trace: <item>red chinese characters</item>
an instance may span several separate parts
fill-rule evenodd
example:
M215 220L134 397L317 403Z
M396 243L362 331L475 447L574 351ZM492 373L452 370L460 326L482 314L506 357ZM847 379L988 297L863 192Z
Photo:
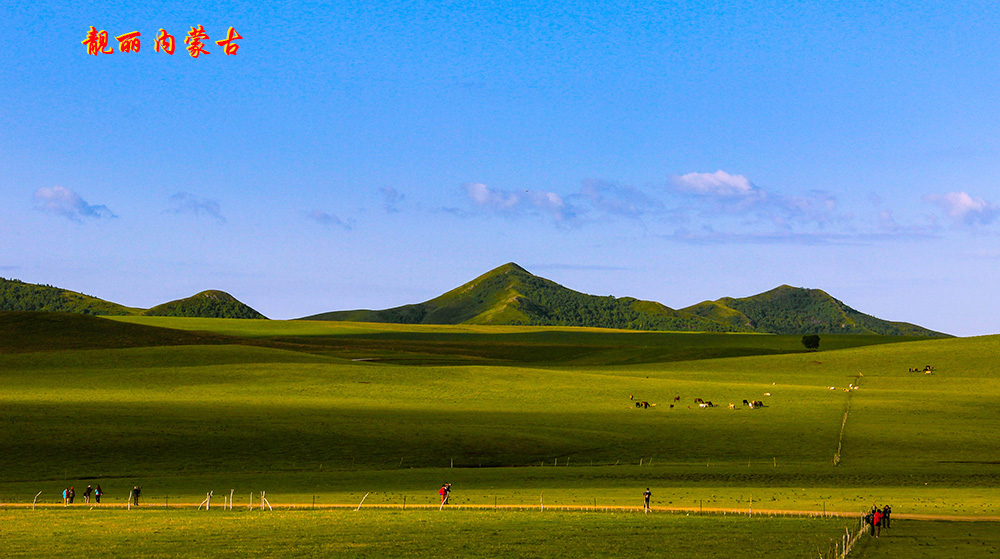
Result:
M168 33L163 29L161 28L158 33L154 46L154 50L158 53L161 49L169 55L173 55L175 48L175 40L174 36Z
M229 27L226 38L225 40L216 41L216 44L223 47L226 55L236 55L239 47L234 41L238 39L242 39L242 36L235 31L233 27Z
M81 42L87 49L87 53L92 55L103 54L114 54L115 48L109 46L109 33L104 30L98 31L95 26L90 26L85 39ZM211 54L206 49L206 45L210 38L202 25L192 26L184 39L185 47L191 57L196 58L202 55ZM141 47L141 31L132 31L114 37L118 42L118 48L123 53L139 52ZM162 51L169 55L173 55L175 51L176 38L161 27L156 36L154 44L154 52ZM233 27L229 27L224 39L214 42L224 49L225 55L235 55L241 46L235 42L244 38Z
M115 37L119 42L119 47L122 53L137 52L140 50L140 32L135 31Z
M206 49L205 51L203 41L209 39L209 36L205 32L202 25L198 25L197 28L192 27L185 40L186 47L191 57L196 58L202 54L210 54Z
M106 54L110 54L114 53L114 49L106 50L109 35L104 29L98 32L94 26L90 26L90 29L85 40L81 41L82 44L87 45L87 53L95 56L100 53Z

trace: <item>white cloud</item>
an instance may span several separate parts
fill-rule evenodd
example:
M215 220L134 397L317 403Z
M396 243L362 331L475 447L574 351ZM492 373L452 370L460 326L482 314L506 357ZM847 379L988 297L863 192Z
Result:
M472 183L465 186L467 194L477 205L486 207L495 210L509 210L517 206L521 201L521 197L517 194L492 189L488 186L482 183Z
M692 197L685 205L688 209L698 211L703 219L726 219L730 216L740 216L784 230L794 229L804 226L823 228L837 222L845 222L849 219L839 211L837 198L828 192L816 190L804 194L784 195L768 192L756 185L744 175L734 175L721 170L712 173L691 173L673 177L670 181L674 191Z
M765 198L765 193L755 185L746 177L742 175L733 175L721 170L711 173L691 173L673 177L672 182L679 191L705 196L735 198Z
M925 200L938 206L956 223L967 225L973 225L977 223L985 225L992 223L997 217L1000 210L997 205L980 198L975 198L964 192L951 192L946 194L937 194L925 196Z
M574 217L575 213L563 197L554 192L524 190L523 192L511 192L498 189L494 189L483 183L471 183L465 185L466 193L473 203L479 206L501 214L510 215L533 213L540 210L553 216L558 222Z
M74 221L81 221L80 217L97 218L117 218L105 205L90 205L76 192L61 186L55 186L50 188L46 187L37 189L33 196L36 203L35 208L41 211L65 217Z

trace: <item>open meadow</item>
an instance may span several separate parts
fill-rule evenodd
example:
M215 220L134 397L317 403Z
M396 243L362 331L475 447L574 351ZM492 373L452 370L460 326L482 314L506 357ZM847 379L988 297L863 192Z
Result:
M1000 337L927 339L874 336L822 336L820 351L806 352L798 336L641 332L531 327L402 326L382 324L135 317L79 320L0 312L0 499L4 542L19 555L59 555L66 549L45 535L57 529L122 556L137 548L145 556L244 554L258 549L273 555L426 556L429 549L460 556L621 556L672 549L671 556L693 556L710 544L718 556L755 549L770 557L817 556L852 520L821 515L858 514L873 504L891 504L900 523L889 538L859 547L851 557L920 557L921 540L901 537L932 525L906 516L1000 518ZM82 488L102 484L107 505L123 505L133 485L143 486L139 510L80 506ZM997 522L934 522L935 542L960 541L961 533L1000 531ZM265 490L275 514L245 511L251 494ZM452 510L437 511L437 488L453 483ZM653 492L651 515L624 508L640 506L646 486ZM60 493L68 485L77 488L76 504L64 511ZM212 512L192 510L213 490ZM236 511L216 510L232 489ZM765 407L750 409L742 401L762 401ZM930 364L933 374L909 371ZM967 536L970 546L989 539Z

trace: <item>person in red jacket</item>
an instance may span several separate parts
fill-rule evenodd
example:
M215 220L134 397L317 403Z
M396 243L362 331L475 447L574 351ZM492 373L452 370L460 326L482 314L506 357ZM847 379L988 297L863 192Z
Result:
M873 516L873 524L875 528L875 537L878 538L880 534L881 523L883 515L882 509L876 509Z

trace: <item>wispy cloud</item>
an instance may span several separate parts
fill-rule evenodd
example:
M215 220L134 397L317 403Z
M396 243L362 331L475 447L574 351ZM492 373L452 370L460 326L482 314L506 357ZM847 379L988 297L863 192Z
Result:
M867 211L863 208L844 209L838 197L825 190L796 191L790 194L763 188L747 176L719 170L711 173L690 173L671 176L664 185L643 189L604 180L590 179L583 181L579 188L562 193L539 190L502 190L483 183L463 184L464 195L473 208L469 211L452 208L443 210L459 217L469 217L486 212L513 219L528 216L552 218L557 226L568 225L576 227L621 221L622 216L641 225L646 233L676 242L695 244L796 244L801 245L870 244L904 240L916 241L941 237L944 232L931 221L923 222L899 217L876 195L867 199L874 207ZM964 225L993 223L1000 215L1000 206L964 193L926 197L943 209L952 220Z
M746 177L742 175L733 175L721 170L711 173L699 173L695 172L673 177L672 181L676 188L681 191L702 196L744 199L762 199L766 197L765 193L755 185Z
M521 203L522 199L519 194L507 192L491 188L485 184L481 183L471 183L465 185L465 189L468 196L476 205L496 211L508 211L516 207Z
M826 245L865 245L894 240L916 240L937 238L940 236L925 229L913 228L891 232L811 231L800 232L796 231L717 231L709 226L698 229L680 228L672 233L660 236L665 239L686 244L704 245L727 244L776 245L780 244L813 246Z
M580 194L595 210L609 214L636 217L646 214L657 213L664 210L664 204L634 187L624 186L602 180L590 179L583 182Z
M37 189L34 194L35 206L37 210L61 216L80 223L83 218L114 218L118 217L104 205L90 205L76 192L61 186L53 187L45 187Z
M688 197L686 205L689 209L698 212L702 218L718 218L723 219L727 216L743 216L769 223L773 227L784 229L807 226L823 228L838 221L844 221L848 218L839 212L837 198L827 191L814 190L804 194L784 195L764 190L744 175L733 175L719 169L713 173L691 173L671 177L668 182L668 191Z
M557 193L537 190L509 191L494 188L482 183L469 183L464 186L466 194L473 204L479 207L495 213L513 216L520 214L529 214L542 212L551 216L557 221L562 222L575 216L575 210Z
M925 196L925 200L938 206L956 224L969 226L978 224L987 225L995 221L1000 213L1000 207L981 198L971 196L965 192L950 192L946 194L936 194Z
M342 220L336 216L320 210L313 210L306 215L311 220L326 227L335 227L347 230L352 230L352 225L350 222Z
M400 210L399 205L405 200L405 196L392 187L381 187L379 192L383 200L383 209L389 213L398 213Z
M190 193L184 192L179 192L170 197L171 208L166 209L164 213L183 214L206 215L215 218L219 224L223 224L227 222L221 212L221 207L218 201L211 199L197 197Z

